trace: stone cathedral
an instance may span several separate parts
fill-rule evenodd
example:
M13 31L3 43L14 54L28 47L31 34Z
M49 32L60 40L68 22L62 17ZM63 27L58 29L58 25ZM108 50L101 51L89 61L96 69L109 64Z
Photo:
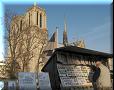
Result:
M19 65L19 71L30 72L36 72L41 70L43 62L42 63L41 55L47 43L48 35L46 23L46 14L45 9L38 7L35 3L31 8L30 7L24 15L16 16L14 16L12 20L10 25L10 29L11 33L10 32L11 40L11 46L13 47L8 50L8 55L11 59L7 61L9 61L14 60L15 64L15 68L17 64L18 67ZM16 53L13 53L14 52Z
M11 43L10 41L11 46L8 50L8 54L9 60L6 61L11 62L13 62L14 66L16 69L19 68L18 72L37 72L41 71L42 68L45 63L42 53L45 51L46 46L47 46L47 48L51 41L51 47L52 46L53 46L52 44L57 44L57 40L54 40L54 38L57 39L57 37L56 35L52 36L53 40L49 41L51 40L48 41L48 35L46 21L47 23L46 13L45 9L41 8L35 4L31 7L30 7L24 15L18 15L13 17L10 26L10 35ZM63 35L63 46L66 46L70 44L68 44L67 33L67 26L65 21L64 23L65 25ZM83 46L79 46L81 44L79 43L74 46L77 46L81 47ZM57 46L53 48L53 51L56 47L57 48ZM50 48L49 46L48 50Z

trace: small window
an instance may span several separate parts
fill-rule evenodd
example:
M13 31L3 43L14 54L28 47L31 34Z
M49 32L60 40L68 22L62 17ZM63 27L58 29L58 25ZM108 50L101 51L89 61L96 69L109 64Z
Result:
M30 12L29 14L29 27L30 25Z
M37 26L38 24L38 11L37 13Z
M42 28L42 14L40 14L40 28Z
M20 22L20 30L22 30L22 19Z

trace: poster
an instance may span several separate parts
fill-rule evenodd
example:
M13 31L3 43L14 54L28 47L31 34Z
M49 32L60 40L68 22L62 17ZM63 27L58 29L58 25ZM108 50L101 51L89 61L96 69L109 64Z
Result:
M39 84L40 90L52 90L51 87L49 76L50 75L46 72L41 72L37 75L39 75Z
M90 82L88 77L90 73L90 68L86 66L80 65L81 66L71 65L63 65L57 64L57 67L61 82L61 83L63 87L76 86L82 86L80 87L85 86L92 86L92 83Z
M8 81L8 90L16 90L16 81Z
M19 87L20 90L37 90L36 87L36 74L35 73L27 72L21 72L19 73L18 73Z

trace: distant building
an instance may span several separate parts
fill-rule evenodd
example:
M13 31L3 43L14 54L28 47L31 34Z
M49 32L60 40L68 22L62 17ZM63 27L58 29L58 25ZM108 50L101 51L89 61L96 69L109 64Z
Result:
M73 42L73 46L76 46L82 48L86 48L84 40L78 40L75 42Z

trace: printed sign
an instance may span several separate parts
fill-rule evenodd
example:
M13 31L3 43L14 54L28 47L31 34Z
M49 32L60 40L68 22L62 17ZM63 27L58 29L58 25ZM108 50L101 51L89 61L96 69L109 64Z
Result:
M39 84L40 90L51 90L50 79L49 78L49 74L47 73L41 72L37 75L39 75Z
M90 68L86 66L82 66L68 65L63 65L57 64L57 67L61 82L61 83L63 87L76 86L87 86L85 85L89 86L87 85L91 86L92 84L89 79L88 77L90 74Z
M16 90L16 81L8 81L8 90Z
M27 72L21 72L18 74L19 84L19 90L36 90L36 74L35 73Z

